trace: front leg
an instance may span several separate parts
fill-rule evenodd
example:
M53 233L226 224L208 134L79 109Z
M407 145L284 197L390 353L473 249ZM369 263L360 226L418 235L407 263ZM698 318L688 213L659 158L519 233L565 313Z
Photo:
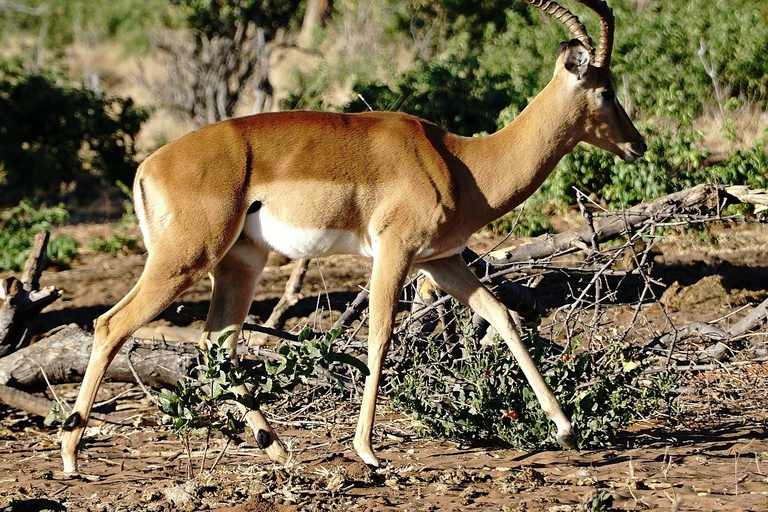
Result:
M383 362L389 349L396 312L401 290L414 256L414 252L403 248L399 242L382 240L378 245L374 261L371 281L368 347L368 366L370 373L366 379L360 414L353 444L356 452L365 463L377 467L380 463L372 448L372 435L376 406L377 395Z
M554 422L558 428L557 442L566 448L577 449L571 423L565 415L551 390L534 364L519 335L509 310L490 292L483 285L462 260L460 254L448 258L420 263L419 268L427 274L445 291L470 308L490 323L498 332L507 344L521 368L548 418Z

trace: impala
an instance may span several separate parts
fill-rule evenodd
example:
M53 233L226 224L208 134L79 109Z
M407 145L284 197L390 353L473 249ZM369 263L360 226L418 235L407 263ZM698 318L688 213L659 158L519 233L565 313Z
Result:
M159 149L141 164L133 187L148 259L138 283L117 305L96 320L92 353L74 409L62 426L61 447L65 472L77 472L77 448L105 371L127 337L166 308L185 289L209 274L213 284L212 299L202 339L218 339L221 333L234 330L225 343L235 357L236 342L270 249L297 259L349 252L374 258L370 294L369 367L353 447L366 464L380 465L372 447L372 430L382 365L389 347L401 287L412 266L429 276L444 290L488 320L508 344L548 417L556 424L561 446L575 448L573 428L525 349L508 310L478 280L459 257L471 234L521 203L542 184L559 160L583 140L632 162L644 155L646 144L618 101L610 66L613 31L613 13L603 0L579 0L601 17L601 38L596 53L584 26L568 10L549 0L524 0L566 25L574 38L558 47L553 79L510 125L490 136L475 138L456 136L427 121L400 113L373 112L358 114L307 112L270 113L229 120L202 128ZM259 446L275 461L286 462L287 450L260 411L251 409L245 416Z

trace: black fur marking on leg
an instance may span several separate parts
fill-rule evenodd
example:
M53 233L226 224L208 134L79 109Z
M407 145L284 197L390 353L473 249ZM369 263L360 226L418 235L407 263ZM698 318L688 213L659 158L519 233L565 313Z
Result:
M79 427L83 423L82 418L79 412L74 412L65 420L62 426L62 430L66 431L70 431L74 430Z
M272 444L272 439L269 433L265 430L259 429L256 435L256 441L259 448L263 450Z

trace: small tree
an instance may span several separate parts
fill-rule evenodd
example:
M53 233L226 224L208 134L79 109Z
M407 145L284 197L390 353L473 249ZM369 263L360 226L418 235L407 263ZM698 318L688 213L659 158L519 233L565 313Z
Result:
M161 84L156 84L152 87L167 103L170 108L190 116L196 125L201 126L232 117L243 92L249 85L255 88L255 100L251 112L256 113L272 110L273 90L269 77L271 52L285 30L298 26L303 15L299 0L173 0L181 9L185 23L191 31L191 37L179 39L177 34L172 34L157 45L165 56L166 72Z

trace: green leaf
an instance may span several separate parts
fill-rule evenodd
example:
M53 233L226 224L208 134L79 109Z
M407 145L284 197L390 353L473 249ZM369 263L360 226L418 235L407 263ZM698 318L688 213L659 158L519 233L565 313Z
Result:
M334 353L336 360L340 363L348 365L353 367L360 371L362 375L366 377L370 375L370 371L368 367L364 362L357 358L349 354L343 353Z
M623 372L626 373L630 372L637 369L639 366L636 362L632 361L623 361L622 364Z

